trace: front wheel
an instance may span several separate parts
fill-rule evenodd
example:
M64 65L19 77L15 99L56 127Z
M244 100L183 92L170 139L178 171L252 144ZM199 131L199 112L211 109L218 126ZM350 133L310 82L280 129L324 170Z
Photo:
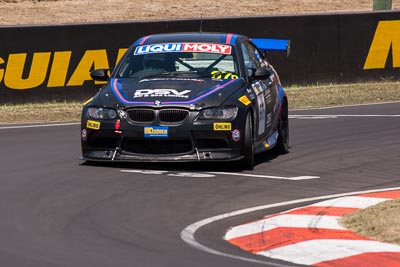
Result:
M250 112L248 112L246 117L244 133L243 144L243 154L244 158L242 159L241 164L243 168L249 170L253 170L254 168L254 149L253 132L252 121Z

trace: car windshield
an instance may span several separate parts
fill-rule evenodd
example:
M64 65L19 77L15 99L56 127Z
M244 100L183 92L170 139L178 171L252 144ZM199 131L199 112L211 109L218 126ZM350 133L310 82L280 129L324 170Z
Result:
M163 76L187 77L188 76L217 78L228 79L238 78L238 69L232 47L228 45L208 44L187 44L192 51L185 51L185 43L181 44L163 44L142 46L138 46L130 54L126 56L124 60L120 65L114 75L118 78L141 78ZM177 46L179 49L174 50Z

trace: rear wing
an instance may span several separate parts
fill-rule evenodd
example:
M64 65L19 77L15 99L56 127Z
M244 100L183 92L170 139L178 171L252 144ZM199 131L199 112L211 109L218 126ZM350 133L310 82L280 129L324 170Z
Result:
M252 38L251 40L260 50L268 52L269 51L286 51L288 57L290 53L290 40L277 39L257 38Z

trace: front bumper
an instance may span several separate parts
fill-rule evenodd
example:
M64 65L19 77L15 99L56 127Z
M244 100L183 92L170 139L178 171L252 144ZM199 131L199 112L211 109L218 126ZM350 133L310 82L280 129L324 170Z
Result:
M236 153L232 151L209 151L205 152L197 151L194 153L182 155L143 155L126 153L125 151L110 150L106 150L102 151L89 151L86 155L82 155L84 160L97 161L108 161L131 162L184 162L207 161L230 161L239 160L243 158L240 153Z
M161 162L179 162L202 161L225 161L240 160L242 157L242 141L240 137L242 131L240 121L237 117L234 121L228 122L196 121L190 120L178 125L157 125L135 124L126 120L112 121L99 121L100 125L99 129L87 128L88 124L87 119L82 120L82 153L83 159L95 161ZM145 127L163 127L168 130L168 136L158 137L145 137ZM221 125L230 125L230 130L216 129L214 123Z

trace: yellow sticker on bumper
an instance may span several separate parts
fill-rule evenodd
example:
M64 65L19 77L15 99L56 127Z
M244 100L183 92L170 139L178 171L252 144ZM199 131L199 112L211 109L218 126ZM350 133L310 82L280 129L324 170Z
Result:
M247 105L251 104L251 102L246 95L243 95L243 96L238 99L238 100L246 106L249 106Z
M214 131L230 131L232 128L231 123L214 123L213 126Z
M86 128L97 130L101 129L100 128L101 123L96 121L88 120L86 126Z

